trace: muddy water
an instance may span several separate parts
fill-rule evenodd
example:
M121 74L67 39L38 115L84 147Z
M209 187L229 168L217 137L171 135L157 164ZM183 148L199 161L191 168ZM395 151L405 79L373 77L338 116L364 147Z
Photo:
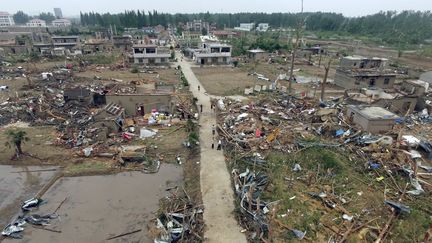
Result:
M0 228L8 224L13 216L20 211L20 206L21 202L32 197L53 177L56 172L54 171L47 171L31 172L29 171L41 170L54 169L54 167L23 166L0 166ZM14 173L19 172L21 173Z
M139 172L121 173L116 175L63 178L58 181L47 192L43 197L49 201L34 213L43 214L53 212L64 198L68 198L58 212L60 219L52 221L52 225L46 227L62 231L62 233L55 233L26 226L24 237L20 242L104 242L109 237L136 230L142 228L142 232L116 239L108 242L153 242L152 238L147 235L147 226L158 208L159 199L167 194L166 189L174 185L180 185L182 176L181 167L163 165L157 174L144 174ZM15 240L6 240L3 242L18 242Z

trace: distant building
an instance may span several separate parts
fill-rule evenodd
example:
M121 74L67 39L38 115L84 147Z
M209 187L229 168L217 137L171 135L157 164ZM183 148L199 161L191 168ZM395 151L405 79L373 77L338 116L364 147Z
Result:
M112 38L112 42L115 48L117 48L124 51L129 51L132 49L133 41L133 37L130 35L125 35L121 36L113 36Z
M26 25L29 27L46 27L47 25L46 26L46 21L39 19L33 19L29 21Z
M249 58L256 61L261 60L267 59L269 58L269 54L265 51L260 49L255 49L253 50L248 50L248 58Z
M256 29L256 30L260 32L264 32L268 31L270 27L268 23L259 23Z
M347 109L347 114L349 122L354 123L358 125L365 131L372 133L377 133L386 132L392 130L398 116L391 112L381 107L372 107L356 106L350 105Z
M194 32L201 32L205 29L208 33L210 30L210 24L201 20L194 20L190 22L187 22L186 25L186 30Z
M71 25L72 24L70 20L66 19L57 19L53 21L52 20L52 25L56 27L66 27Z
M193 57L197 64L203 65L224 64L230 64L231 62L231 56L232 46L226 44L216 43L203 43L201 49L197 50L193 53Z
M63 17L62 11L61 8L54 8L54 13L56 18L58 19L62 19Z
M255 23L240 23L240 26L238 27L233 28L236 30L243 31L252 31L255 27Z
M230 39L236 36L237 34L238 33L231 31L227 31L224 30L220 31L213 31L212 34L216 37L221 40L225 40Z
M168 48L162 48L155 45L138 44L133 46L133 61L135 64L158 65L167 65L171 56L170 51Z
M7 12L0 12L0 27L11 26L15 25L15 23L13 19L13 16Z
M53 44L54 48L62 48L66 49L70 51L80 50L81 48L81 44L79 36L53 36L52 39Z

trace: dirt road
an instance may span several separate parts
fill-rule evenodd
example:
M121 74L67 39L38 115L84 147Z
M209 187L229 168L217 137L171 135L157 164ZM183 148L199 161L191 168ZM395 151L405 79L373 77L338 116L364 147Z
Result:
M207 227L205 234L206 242L246 242L246 236L240 233L241 229L234 217L234 203L232 187L231 186L230 175L227 169L223 153L224 152L216 150L217 142L215 140L215 149L211 149L212 139L212 125L216 123L216 118L210 107L210 97L206 95L203 87L192 71L190 63L184 61L177 64L181 66L184 74L189 82L192 93L198 100L198 104L203 104L203 112L199 120L200 128L201 158L201 189L203 202L205 207L204 218ZM198 92L198 85L202 87Z

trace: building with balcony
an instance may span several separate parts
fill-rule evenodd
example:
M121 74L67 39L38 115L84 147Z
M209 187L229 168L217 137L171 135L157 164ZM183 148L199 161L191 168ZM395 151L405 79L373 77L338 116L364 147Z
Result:
M230 45L218 43L203 43L202 48L195 51L193 55L193 58L197 64L204 65L226 64L230 64L232 59L231 56L232 46Z
M15 23L13 19L13 16L7 12L0 12L0 27L6 27L15 25Z

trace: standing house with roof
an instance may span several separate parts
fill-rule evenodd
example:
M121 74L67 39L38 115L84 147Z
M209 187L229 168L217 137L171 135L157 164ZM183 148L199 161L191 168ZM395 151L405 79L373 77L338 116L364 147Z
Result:
M392 130L398 116L388 110L381 107L369 106L358 106L350 105L347 109L347 115L349 122L359 125L363 130L372 133L377 133L386 132Z
M14 20L12 15L7 12L0 11L0 27L5 27L14 26L15 24Z
M70 20L66 19L57 19L52 21L52 25L56 27L67 27L72 25L72 22Z
M26 23L26 26L31 27L45 27L47 26L46 21L39 19L36 18L31 20Z

